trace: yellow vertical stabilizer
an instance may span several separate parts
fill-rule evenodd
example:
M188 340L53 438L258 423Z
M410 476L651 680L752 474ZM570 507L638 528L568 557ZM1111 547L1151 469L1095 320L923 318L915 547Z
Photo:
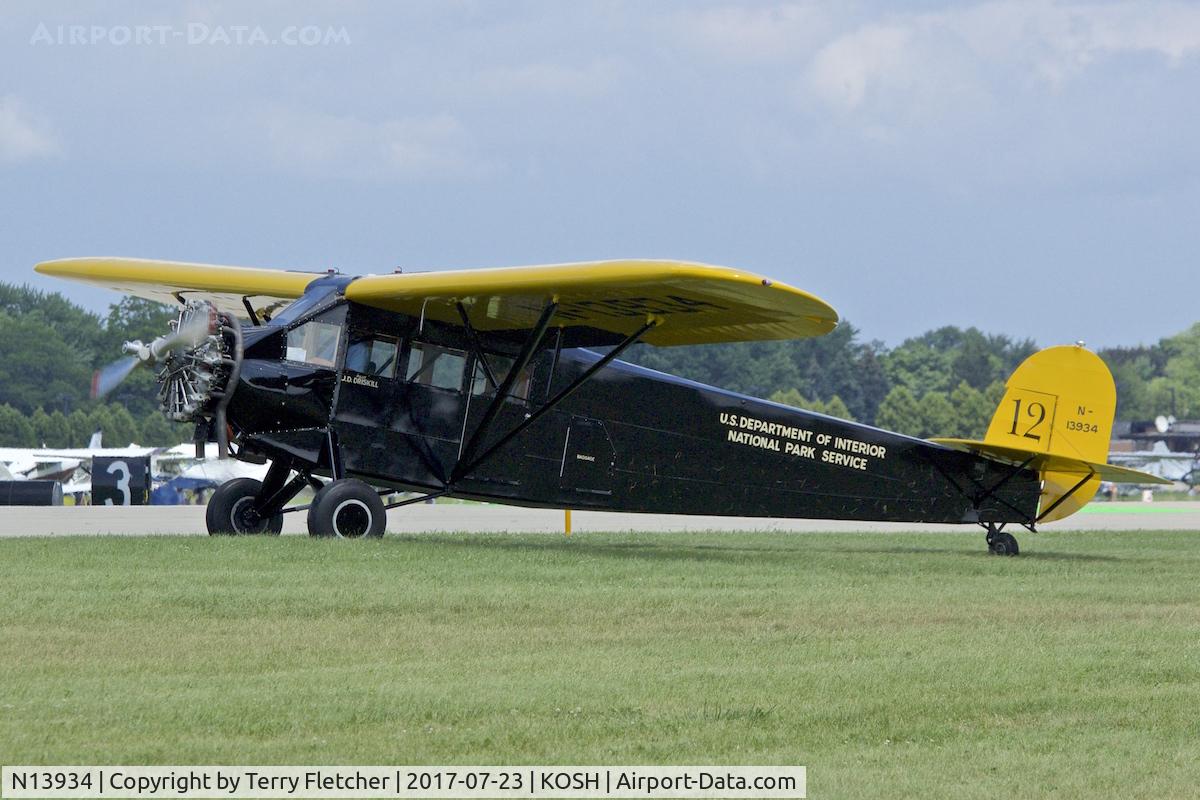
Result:
M1105 362L1081 345L1052 347L1033 354L1016 369L1007 382L1004 397L991 421L985 439L986 444L1035 453L1042 453L1095 464L1104 464L1107 457L1116 404L1115 384ZM1044 482L1040 507L1044 513L1080 482L1080 474L1042 470ZM1040 520L1044 522L1067 517L1089 502L1099 488L1100 476L1094 475Z

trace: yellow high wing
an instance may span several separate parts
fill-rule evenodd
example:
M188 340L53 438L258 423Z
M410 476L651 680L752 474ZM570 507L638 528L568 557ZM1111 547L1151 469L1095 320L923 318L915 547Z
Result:
M618 260L598 262L361 277L346 289L346 298L363 304L453 323L462 322L456 305L461 302L474 328L481 330L527 329L535 323L548 300L557 300L558 308L551 324L556 327L586 327L621 335L633 334L652 317L661 323L641 338L654 346L801 338L825 334L837 327L838 317L833 308L816 296L754 274L733 269L690 262L654 260Z
M549 300L558 302L551 326L585 328L628 337L652 319L660 323L641 338L655 346L799 338L825 334L837 326L837 311L816 296L746 271L688 262L655 260L619 260L583 263L368 276L355 279L344 291L347 299L361 304L461 325L460 305L477 331L524 330L534 325ZM175 304L179 298L206 298L222 309L245 317L243 297L250 297L255 308L274 308L300 296L309 283L322 274L121 258L82 258L43 262L35 267L39 273L75 280L141 297Z
M174 305L181 300L203 299L213 303L217 308L243 318L249 316L242 298L247 298L256 311L270 314L302 295L309 283L327 273L302 272L141 259L106 257L88 257L48 261L37 264L34 269L41 274L68 279L130 295Z

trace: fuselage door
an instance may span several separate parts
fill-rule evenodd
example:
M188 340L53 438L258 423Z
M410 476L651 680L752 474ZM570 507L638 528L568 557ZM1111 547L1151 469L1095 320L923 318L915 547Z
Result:
M600 420L577 416L572 418L566 434L560 471L560 487L586 493L607 495L612 493L614 476L615 451L605 426Z

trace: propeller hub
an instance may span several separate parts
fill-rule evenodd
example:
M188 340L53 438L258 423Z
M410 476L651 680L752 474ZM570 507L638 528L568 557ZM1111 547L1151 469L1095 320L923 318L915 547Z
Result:
M149 363L152 357L152 353L150 347L139 340L125 342L122 347L122 352L136 357L141 362Z

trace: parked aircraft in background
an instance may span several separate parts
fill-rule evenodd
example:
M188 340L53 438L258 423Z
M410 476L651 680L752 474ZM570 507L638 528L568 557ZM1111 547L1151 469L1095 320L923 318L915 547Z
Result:
M265 477L269 467L265 464L254 464L231 459L220 459L217 443L207 443L202 456L197 457L194 443L188 442L158 452L152 460L153 475L156 482L165 483L182 479L188 489L213 488L236 478L248 478L262 481Z
M63 483L63 492L68 494L90 491L91 462L94 457L139 458L156 453L161 448L145 447L132 444L126 447L102 447L102 431L96 431L85 448L0 448L0 480L54 480Z
M214 443L207 447L204 456L197 457L194 443L185 443L169 448L141 446L134 444L124 447L103 447L102 432L96 431L85 448L0 448L0 480L45 480L61 482L64 495L87 493L92 487L93 459L98 458L129 460L150 458L150 473L157 484L181 477L187 480L189 488L212 488L238 477L263 478L268 467L229 460L217 460L217 447Z
M1165 442L1158 441L1148 450L1117 452L1110 453L1109 460L1113 463L1131 467L1173 482L1186 484L1190 488L1195 487L1200 477L1200 452L1172 452Z

